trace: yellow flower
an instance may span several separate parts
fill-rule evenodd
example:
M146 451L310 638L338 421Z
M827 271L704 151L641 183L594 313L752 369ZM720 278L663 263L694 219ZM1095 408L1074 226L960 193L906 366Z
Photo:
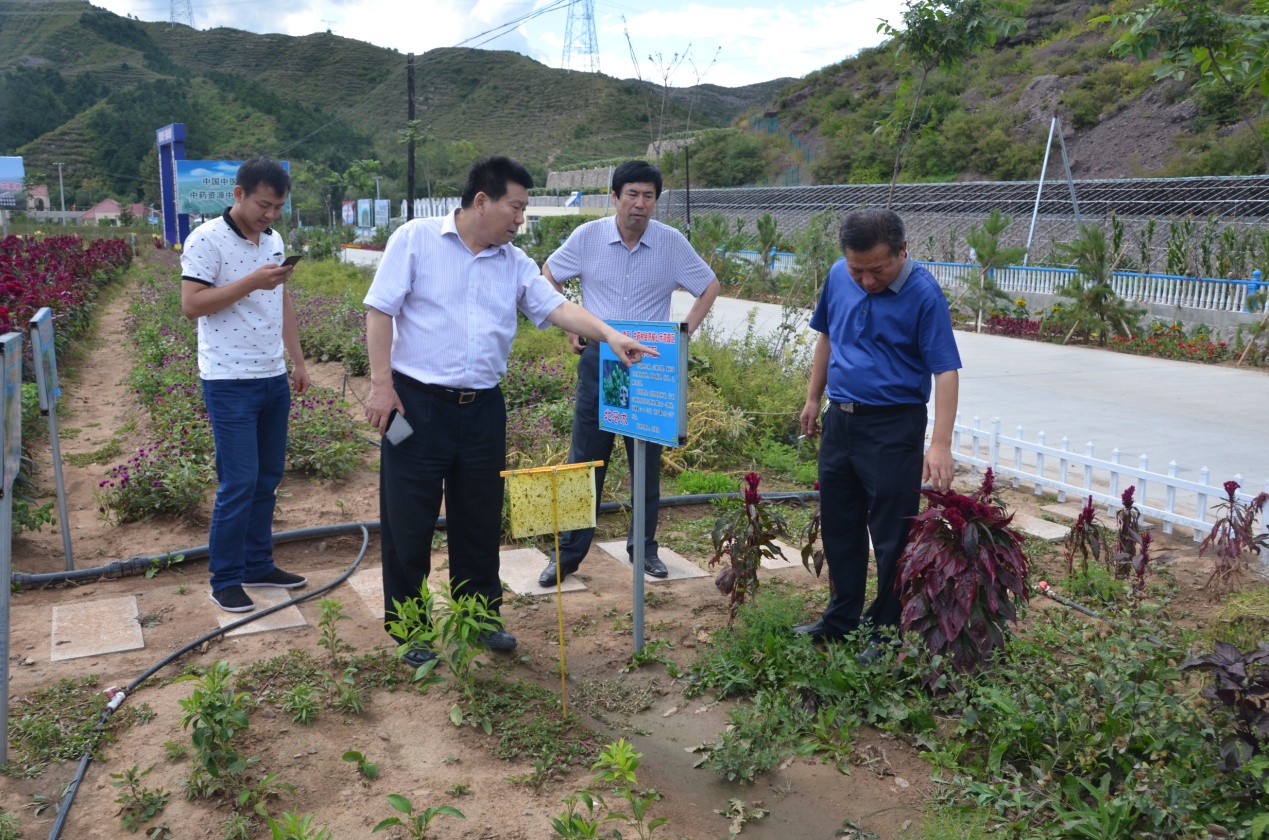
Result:
M1028 303L1025 298L1018 298L1015 302L1016 305L1020 306L1024 306Z

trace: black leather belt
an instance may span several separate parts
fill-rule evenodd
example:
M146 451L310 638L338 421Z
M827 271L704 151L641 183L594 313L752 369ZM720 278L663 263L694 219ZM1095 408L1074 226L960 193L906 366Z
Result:
M469 404L494 389L459 389L421 382L398 371L393 370L393 375L406 385L412 388L436 397L461 405Z
M873 405L851 402L838 402L830 400L831 406L848 414L857 415L879 415L899 413L925 407L921 404Z

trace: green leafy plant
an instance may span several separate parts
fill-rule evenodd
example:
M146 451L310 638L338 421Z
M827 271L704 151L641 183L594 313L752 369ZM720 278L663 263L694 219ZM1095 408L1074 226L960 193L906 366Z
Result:
M1260 492L1250 504L1239 501L1236 495L1240 485L1233 480L1223 483L1227 498L1216 507L1225 512L1213 525L1211 530L1200 545L1199 556L1204 556L1208 550L1213 550L1215 555L1214 569L1204 587L1210 590L1220 591L1228 588L1246 568L1247 563L1244 553L1255 553L1269 546L1269 534L1256 534L1255 529L1255 518L1269 500L1269 493Z
M390 805L397 811L405 815L404 819L396 816L385 819L375 826L371 833L377 833L389 827L403 827L412 840L424 840L431 823L437 816L450 816L465 820L465 815L453 806L445 805L428 807L421 813L415 815L413 804L405 797L398 794L389 794L387 798Z
M734 622L737 608L758 588L758 569L762 558L782 556L774 541L777 537L788 536L786 523L781 515L764 502L758 491L760 477L753 472L745 474L744 506L732 515L721 516L716 521L712 534L715 553L708 563L711 567L720 564L725 556L728 561L716 575L715 584L722 593L729 596L729 623Z
M343 754L342 759L347 762L351 762L356 764L358 772L367 779L372 781L377 778L379 771L378 765L369 762L361 752L354 750L349 750Z
M220 779L223 774L239 775L244 772L251 762L237 752L233 744L235 738L248 730L248 711L254 705L249 693L233 691L230 681L235 669L226 662L218 660L201 674L187 675L177 678L176 682L193 681L195 686L189 697L177 701L183 710L181 725L185 730L192 730L191 737L199 769L212 779Z
M0 840L19 840L21 837L21 827L19 822L15 816L11 814L0 812Z
M652 840L656 829L670 822L666 817L652 818L648 809L661 797L653 791L645 797L638 792L636 772L641 762L642 754L635 751L632 745L623 738L603 749L592 769L596 771L591 785L611 785L617 799L623 801L625 810L619 811L610 808L605 821L621 821L631 827L640 840Z
M136 833L139 828L162 813L169 799L169 794L160 788L152 790L145 787L144 780L152 771L153 766L142 771L135 765L122 773L110 774L111 786L121 791L114 801L121 806L120 814L123 827L132 833ZM152 830L147 832L147 836L167 836L154 834Z
M280 798L283 793L294 794L294 787L288 783L279 780L279 773L274 773L266 775L254 782L244 782L239 790L236 801L239 812L250 811L259 816L267 819L269 815L267 805L270 800Z
M457 782L450 785L446 792L452 797L457 798L466 795L470 795L472 792L470 784L461 782Z
M480 637L501 627L500 619L483 595L466 595L455 598L447 581L424 581L419 596L404 603L393 601L398 618L387 624L388 633L406 642L397 651L402 655L412 647L419 646L434 650L438 657L420 666L415 675L415 680L427 677L439 662L444 662L469 705L474 705L477 699L476 674L481 665L478 659L485 649ZM451 709L450 716L455 725L462 724L463 712L457 704Z
M307 726L312 724L316 719L320 711L321 703L316 691L313 686L307 683L299 683L283 694L282 705L283 709L291 715L294 722Z
M1102 229L1096 225L1080 224L1078 236L1069 242L1056 243L1056 253L1073 264L1078 273L1057 289L1057 295L1069 303L1062 311L1062 318L1070 325L1062 344L1077 334L1095 339L1103 346L1111 335L1130 336L1143 311L1118 295L1111 286L1113 273L1123 253L1113 253Z
M280 820L269 817L268 822L271 840L333 840L333 836L327 828L315 825L316 816L311 814L300 815L292 812L285 812Z
M1007 623L1017 619L1015 604L1027 600L1028 561L1022 550L1023 539L1010 526L1012 518L995 495L993 472L987 469L981 489L967 496L954 491L922 490L929 507L915 518L911 534L900 561L898 584L903 594L902 629L920 634L932 654L949 654L953 668L962 673L973 671L1004 645Z
M714 495L731 493L735 491L736 484L734 478L724 473L705 470L688 469L675 476L676 491L683 495Z
M360 714L364 711L366 704L365 694L356 683L357 668L349 666L336 684L336 697L333 704L337 710L350 714Z
M1026 254L1026 248L1002 248L1000 241L1001 235L1011 223L1011 218L998 209L992 209L980 227L974 224L966 236L966 242L973 250L974 257L980 266L978 272L966 279L966 290L962 295L963 303L975 316L976 331L982 332L984 312L990 312L1009 300L1009 296L997 286L994 280L994 269L1004 268L1021 260Z
M173 740L169 740L163 743L164 752L169 762L174 762L179 761L188 754L188 747L184 744Z
M341 661L342 654L352 650L351 646L338 636L338 622L348 620L349 616L342 612L342 600L335 598L328 598L320 600L319 605L321 616L319 623L320 632L319 645L327 650L333 665L338 666Z

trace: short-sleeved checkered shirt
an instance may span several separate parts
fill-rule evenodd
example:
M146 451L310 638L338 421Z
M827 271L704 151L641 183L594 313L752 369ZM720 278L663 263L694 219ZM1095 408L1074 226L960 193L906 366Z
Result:
M217 380L267 378L286 374L282 334L284 286L271 289L253 291L221 311L198 318L198 362L201 379ZM271 228L260 234L258 245L246 238L237 227L227 209L222 216L201 224L187 238L181 256L182 278L210 286L220 287L240 279L266 264L281 264L285 256L282 236Z
M698 298L714 279L714 274L679 231L651 219L639 243L631 250L623 242L614 216L581 224L547 260L553 278L561 284L580 277L584 308L603 320L665 321L669 319L672 292L681 287Z

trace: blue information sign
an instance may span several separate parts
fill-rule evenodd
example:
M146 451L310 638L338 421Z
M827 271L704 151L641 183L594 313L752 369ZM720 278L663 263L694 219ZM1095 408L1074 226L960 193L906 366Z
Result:
M241 161L176 160L175 164L176 196L176 209L178 213L217 216L234 204L234 188ZM291 209L290 195L288 194L283 212L289 213ZM283 167L289 171L289 161L281 161Z
M40 409L45 414L53 410L60 393L59 389L53 331L52 309L45 307L40 309L30 323L32 347Z
M646 357L637 365L626 368L606 343L600 346L599 427L606 431L671 447L686 443L687 341L686 325L672 322L611 321L606 322L615 329L658 351L659 358Z

